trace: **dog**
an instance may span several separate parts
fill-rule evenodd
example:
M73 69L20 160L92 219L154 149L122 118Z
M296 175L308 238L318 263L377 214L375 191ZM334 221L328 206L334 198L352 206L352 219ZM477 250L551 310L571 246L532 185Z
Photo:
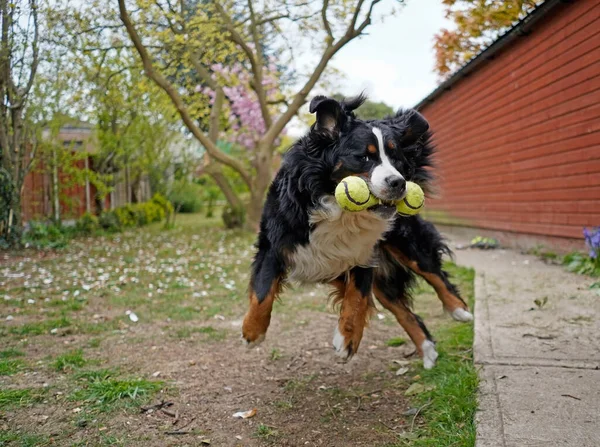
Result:
M401 110L386 119L365 121L357 118L354 112L367 98L361 95L341 102L324 96L313 97L309 109L317 118L308 133L297 141L285 155L280 168L268 191L262 215L249 284L249 308L243 322L242 336L247 344L253 345L264 340L270 322L273 303L287 281L331 284L334 301L339 304L340 314L333 338L333 346L337 354L348 361L357 351L374 304L373 297L393 314L412 340L427 369L434 367L438 355L434 342L422 319L411 311L410 288L417 274L423 277L435 290L444 307L456 321L469 321L473 319L466 304L442 267L442 256L451 252L433 225L417 216L401 217L397 215L394 202L405 197L407 179L418 184L426 191L430 191L433 147L428 122L415 110ZM366 180L372 193L380 200L380 204L361 212L343 212L333 196L337 183L350 174Z

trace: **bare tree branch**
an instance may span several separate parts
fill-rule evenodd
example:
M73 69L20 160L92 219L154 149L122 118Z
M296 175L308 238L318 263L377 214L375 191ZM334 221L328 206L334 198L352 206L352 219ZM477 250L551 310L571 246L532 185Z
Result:
M327 9L329 4L329 0L323 0L323 6L322 4L321 14L324 28L325 28L328 37L327 38L327 42L326 40L327 45L331 45L333 43L334 39L332 31L329 23L327 17Z
M240 161L231 157L220 150L217 147L198 127L190 115L188 110L179 94L176 90L159 72L155 71L152 60L148 52L134 26L127 12L125 5L125 0L118 0L119 5L120 17L135 47L139 54L143 64L146 75L149 77L168 94L180 115L186 126L194 136L203 145L210 156L230 167L239 173L244 182L251 188L251 179L250 175Z
M372 12L375 5L381 1L382 0L373 0L371 3L366 17L359 27L356 29L355 33L356 35L360 35L365 28L369 25L370 25L371 21Z
M267 128L272 124L272 121L267 102L267 96L263 84L263 72L264 62L261 42L259 32L260 34L259 26L256 21L253 4L253 0L249 0L247 1L250 13L250 28L256 53L256 65L254 73L255 79L254 86L259 102L263 119Z
M359 0L356 7L355 11L354 11L352 19L347 31L353 33L355 29L356 23L364 2L364 0Z
M37 70L39 62L39 48L38 44L39 36L39 31L38 14L37 10L38 6L35 0L30 0L32 11L33 20L34 28L34 34L32 44L32 60L30 69L29 78L26 86L22 92L20 92L22 97L21 101L23 101L25 96L27 96L33 85L34 80Z
M262 147L265 148L273 144L276 138L305 102L308 95L314 86L315 86L332 57L349 42L358 36L370 23L372 11L374 7L381 0L372 0L371 4L366 17L359 27L359 29L355 29L357 20L364 2L364 0L358 0L356 8L344 35L336 42L327 45L312 74L301 89L295 94L292 101L285 111L268 129L261 139Z

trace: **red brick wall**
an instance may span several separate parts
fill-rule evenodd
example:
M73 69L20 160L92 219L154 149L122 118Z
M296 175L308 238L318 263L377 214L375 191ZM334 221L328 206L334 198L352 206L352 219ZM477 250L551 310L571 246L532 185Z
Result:
M433 101L420 109L431 125L438 150L437 156L439 197L428 202L429 214L433 221L505 231L572 238L582 238L582 226L600 225L600 0L580 0L558 7L539 22L528 36L521 37Z

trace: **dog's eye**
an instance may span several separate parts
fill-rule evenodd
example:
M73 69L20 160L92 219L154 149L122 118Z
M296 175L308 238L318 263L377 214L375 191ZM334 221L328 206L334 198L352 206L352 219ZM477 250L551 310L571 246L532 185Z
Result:
M367 155L363 157L363 161L366 162L370 161L371 159L369 155Z

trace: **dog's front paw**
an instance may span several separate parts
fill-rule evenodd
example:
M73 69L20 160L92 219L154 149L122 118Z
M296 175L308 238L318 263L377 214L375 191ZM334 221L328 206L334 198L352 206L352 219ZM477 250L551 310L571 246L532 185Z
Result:
M420 350L422 355L423 361L423 365L425 369L432 369L435 365L436 361L438 357L438 354L435 348L435 344L430 340L425 340L422 344Z
M258 345L264 341L266 334L267 327L259 321L247 316L244 320L242 327L242 339L245 344L250 348Z
M265 334L262 334L257 337L252 339L252 338L243 333L242 334L241 339L246 347L251 348L255 347L261 344L265 339Z

